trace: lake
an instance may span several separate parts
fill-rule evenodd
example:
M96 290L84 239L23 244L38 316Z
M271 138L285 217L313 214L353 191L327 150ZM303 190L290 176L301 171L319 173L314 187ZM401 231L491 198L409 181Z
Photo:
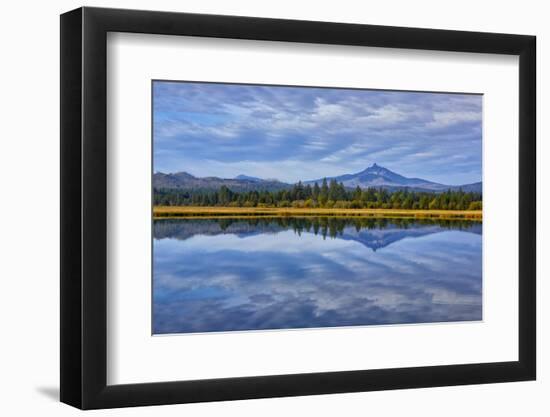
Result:
M306 218L283 217L279 218L154 220L153 228L153 334L333 327L465 321L482 320L482 223L472 221L437 221L423 220L322 217Z

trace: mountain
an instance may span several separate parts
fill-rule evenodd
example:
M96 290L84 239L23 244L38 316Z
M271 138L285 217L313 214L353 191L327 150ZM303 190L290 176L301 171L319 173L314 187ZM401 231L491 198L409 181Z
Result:
M451 187L452 190L461 189L465 192L471 192L482 193L482 182L475 182L477 183L465 184L458 187L456 186Z
M246 180L255 182L259 182L263 181L261 178L249 176L242 174L237 176L233 179L240 180Z
M259 190L274 191L291 187L291 185L280 182L276 180L265 180L258 178L241 175L232 179L227 179L216 177L196 177L186 172L171 173L169 174L158 172L153 175L153 189L166 189L195 190L199 189L206 190L217 190L224 185L236 192Z
M415 191L420 191L441 192L449 189L454 190L462 189L463 191L476 192L482 192L482 182L457 186L446 185L418 178L411 178L405 177L375 163L373 165L360 172L353 174L349 174L333 177L327 177L327 181L334 180L341 183L348 188L354 188L358 186L361 188L375 187L373 188L384 188L392 191L400 189L409 189ZM305 181L304 184L312 184L317 183L321 186L323 179L316 179L318 180Z
M453 186L438 183L419 178L409 178L396 173L375 163L371 166L360 172L353 174L347 174L334 177L327 177L327 181L334 180L343 183L345 187L352 189L357 187L364 188L372 187L386 189L390 192L405 189L421 192L442 192L450 189L454 191L461 189L466 192L482 192L482 182ZM171 173L167 174L158 172L153 175L153 185L154 189L205 190L217 190L224 185L236 192L258 190L275 191L292 187L294 185L274 180L255 177L242 174L230 179L215 177L196 177L186 172ZM302 182L311 185L315 183L322 184L323 179L307 181Z

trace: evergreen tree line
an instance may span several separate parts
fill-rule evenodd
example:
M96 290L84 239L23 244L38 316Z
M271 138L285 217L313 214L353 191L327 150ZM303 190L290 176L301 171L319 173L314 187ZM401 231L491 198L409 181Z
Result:
M316 182L312 187L310 184L304 185L300 182L288 189L274 191L260 190L239 192L233 191L226 186L221 186L217 191L207 190L195 190L191 191L168 189L154 189L154 205L171 206L211 206L234 207L285 207L308 208L378 208L440 210L482 210L482 197L481 193L448 190L440 193L411 191L406 189L391 192L383 188L375 188L371 187L362 189L358 186L354 189L346 189L343 184L331 179L329 183L325 178L320 187Z

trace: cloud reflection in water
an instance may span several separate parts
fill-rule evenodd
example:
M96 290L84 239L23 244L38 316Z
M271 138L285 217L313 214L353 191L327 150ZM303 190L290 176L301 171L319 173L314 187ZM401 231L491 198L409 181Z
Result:
M311 221L299 228L293 220L287 224L265 219L261 222L239 221L224 225L221 221L199 220L156 221L154 231L153 334L322 327L482 320L482 261L481 224L468 223L458 228L429 222L406 224L388 221L363 227L346 221L337 225L336 230L324 235L321 228L317 234Z

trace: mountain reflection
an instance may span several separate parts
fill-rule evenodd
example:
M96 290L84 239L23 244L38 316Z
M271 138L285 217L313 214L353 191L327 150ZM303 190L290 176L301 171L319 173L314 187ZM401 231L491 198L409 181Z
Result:
M304 328L482 320L482 223L451 221L413 221L401 219L317 218L224 219L159 220L154 223L153 334Z
M287 230L291 230L299 236L303 233L311 233L324 239L330 238L356 241L375 251L405 238L425 236L434 233L438 233L448 230L458 230L482 235L482 223L468 220L428 220L344 217L279 217L273 218L232 219L228 218L206 219L154 220L153 234L155 239L164 239L168 238L184 240L196 235L202 235L213 236L223 234L232 234L243 237L260 234L276 233Z

